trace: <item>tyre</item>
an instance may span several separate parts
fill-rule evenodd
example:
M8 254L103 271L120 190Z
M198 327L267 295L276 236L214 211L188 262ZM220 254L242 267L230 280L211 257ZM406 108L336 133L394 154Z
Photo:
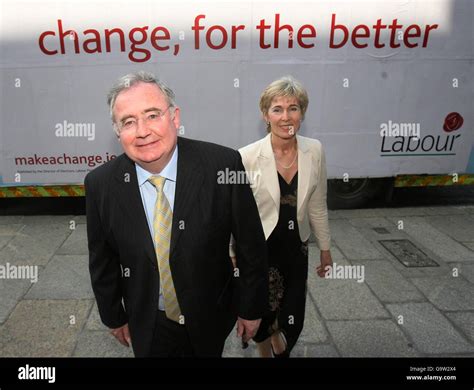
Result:
M336 179L328 180L328 193L327 200L329 209L348 209L365 207L370 206L371 202L376 199L381 198L385 195L385 201L390 201L390 198L393 187L393 178L363 178L359 179L352 179L346 182Z

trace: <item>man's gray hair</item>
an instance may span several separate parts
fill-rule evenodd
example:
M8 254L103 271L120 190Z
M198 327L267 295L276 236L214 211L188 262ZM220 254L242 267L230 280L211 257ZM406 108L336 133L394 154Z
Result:
M111 119L114 123L114 127L116 132L115 119L113 113L115 102L118 95L124 90L132 86L141 82L145 83L154 84L159 88L164 95L170 107L176 107L175 96L174 92L163 82L158 79L155 75L149 72L141 71L135 73L131 73L119 78L110 90L107 96L107 102L109 106Z

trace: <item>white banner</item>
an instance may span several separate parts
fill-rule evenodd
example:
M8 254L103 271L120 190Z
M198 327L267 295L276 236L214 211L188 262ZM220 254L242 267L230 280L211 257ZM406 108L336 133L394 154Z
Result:
M155 73L175 91L183 115L179 135L238 148L265 136L266 132L258 107L260 93L274 79L290 74L301 81L309 91L310 103L300 134L321 140L326 150L329 178L339 178L346 173L351 177L380 177L417 173L440 174L474 172L473 96L474 92L473 1L453 0L241 1L93 1L47 1L3 0L1 4L0 47L1 94L0 143L0 185L59 184L82 183L86 172L122 152L112 128L105 99L108 89L119 76L141 69Z

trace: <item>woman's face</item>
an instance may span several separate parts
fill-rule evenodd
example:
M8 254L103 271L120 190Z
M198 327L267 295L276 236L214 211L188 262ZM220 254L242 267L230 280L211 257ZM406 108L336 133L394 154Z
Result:
M269 110L264 116L267 123L269 122L271 127L271 131L273 135L284 139L289 139L295 136L300 127L302 116L301 108L296 97L277 97L272 100Z

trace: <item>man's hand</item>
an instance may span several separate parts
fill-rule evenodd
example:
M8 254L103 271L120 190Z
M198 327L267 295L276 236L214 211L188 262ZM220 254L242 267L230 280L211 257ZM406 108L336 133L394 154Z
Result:
M242 341L245 343L249 341L256 333L260 325L261 319L253 320L246 320L239 317L238 316L237 327L237 336L242 338Z
M329 267L332 267L333 264L331 255L329 250L323 250L321 251L320 252L320 260L321 264L316 268L317 272L320 277L325 277L326 272L329 270Z
M111 330L111 334L118 339L119 342L123 345L127 347L129 347L131 343L131 340L129 330L128 323L121 327L117 328Z

